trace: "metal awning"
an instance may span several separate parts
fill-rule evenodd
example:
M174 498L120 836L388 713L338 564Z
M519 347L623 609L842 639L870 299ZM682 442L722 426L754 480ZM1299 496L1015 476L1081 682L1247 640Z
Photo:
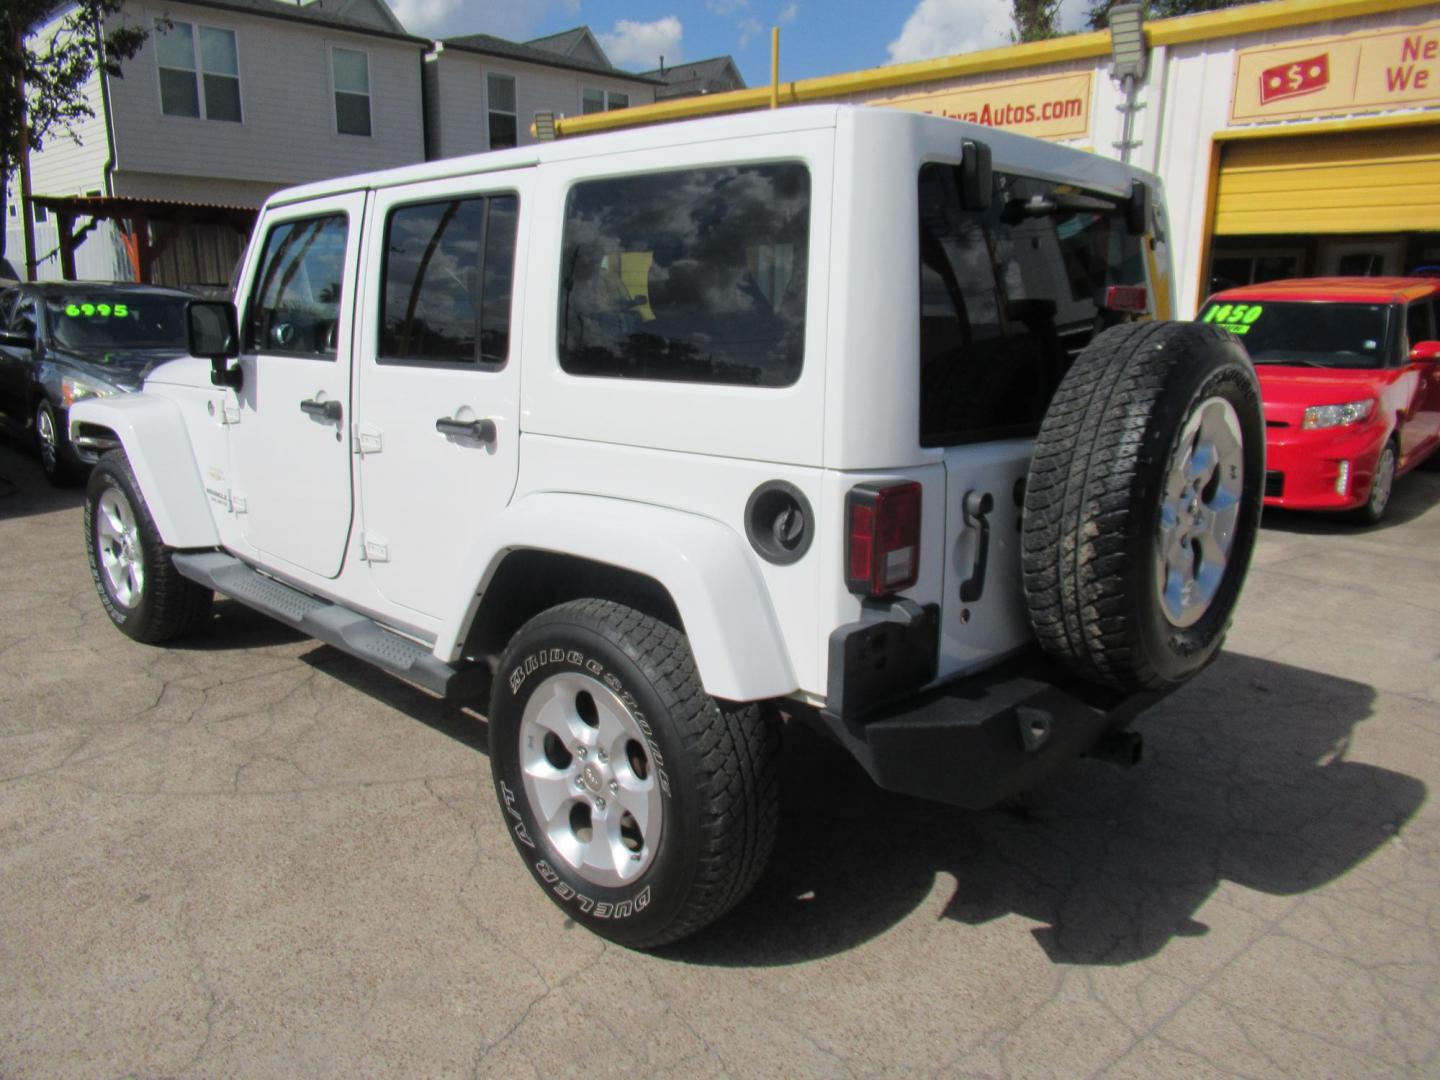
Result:
M97 221L121 221L123 238L137 281L150 283L153 262L163 253L180 229L193 225L227 225L248 238L258 215L258 208L131 196L67 196L33 195L30 202L54 214L57 220L62 274L68 281L76 278L74 250ZM83 217L91 220L77 231L74 222ZM151 225L156 227L152 237Z

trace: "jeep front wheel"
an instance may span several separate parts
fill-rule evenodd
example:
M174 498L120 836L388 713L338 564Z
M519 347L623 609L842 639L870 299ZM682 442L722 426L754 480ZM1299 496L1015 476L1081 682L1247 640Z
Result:
M84 515L88 558L92 576L106 613L118 628L136 640L154 645L197 629L209 619L214 593L178 574L142 495L129 462L120 450L105 454L92 472L87 487Z
M1041 426L1026 487L1022 547L1025 593L1033 628L1042 646L1084 677L1128 690L1167 690L1191 677L1214 656L1231 621L1257 536L1263 491L1264 425L1257 379L1246 352L1221 330L1195 323L1161 323L1119 325L1098 336L1081 354L1058 388Z
M566 914L612 941L635 948L655 948L693 933L728 911L755 884L773 847L778 813L777 763L778 733L758 706L721 704L705 694L685 637L667 623L618 603L591 599L562 604L531 619L513 638L500 664L489 712L489 742L497 797L512 840L542 889Z

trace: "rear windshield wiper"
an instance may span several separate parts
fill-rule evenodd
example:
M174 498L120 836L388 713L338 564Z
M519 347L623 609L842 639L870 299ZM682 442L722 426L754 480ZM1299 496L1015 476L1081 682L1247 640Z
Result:
M1006 224L1015 224L1027 218L1038 218L1067 213L1080 212L1114 213L1119 209L1115 202L1093 196L1071 193L1055 192L1047 195L1035 194L1028 199L1010 198L1004 203L999 219Z

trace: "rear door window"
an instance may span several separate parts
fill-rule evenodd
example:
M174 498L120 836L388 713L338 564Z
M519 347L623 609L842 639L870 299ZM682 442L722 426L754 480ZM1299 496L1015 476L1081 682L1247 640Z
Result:
M1068 186L997 173L992 208L982 213L961 207L958 169L953 166L929 163L920 170L919 185L921 367L921 444L936 446L1035 433L1064 370L1099 329L1124 318L1104 308L1107 287L1147 285L1141 238L1128 233L1121 208L1113 199L1091 196Z
M379 355L380 362L500 367L508 358L518 199L512 194L447 200L400 207L391 213L387 222Z
M572 375L778 387L794 384L803 364L811 181L807 168L797 162L684 170L579 183L566 202L557 333L561 368Z

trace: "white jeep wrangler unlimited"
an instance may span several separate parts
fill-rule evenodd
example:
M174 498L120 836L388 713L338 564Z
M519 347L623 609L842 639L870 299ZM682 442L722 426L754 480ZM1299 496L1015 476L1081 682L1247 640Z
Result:
M77 402L69 415L74 445L95 459L84 519L93 576L108 615L130 637L156 643L203 626L217 591L440 695L488 696L489 747L499 807L528 870L569 916L621 944L648 948L688 935L733 907L760 875L776 832L778 723L806 718L831 733L883 788L980 808L1012 796L1078 753L1138 757L1130 719L1212 659L1234 610L1256 536L1264 471L1262 418L1255 376L1241 347L1215 328L1171 322L1164 207L1156 179L1103 158L949 120L897 111L821 106L696 121L448 160L282 191L265 204L231 304L191 304L191 355L154 369L139 394Z

